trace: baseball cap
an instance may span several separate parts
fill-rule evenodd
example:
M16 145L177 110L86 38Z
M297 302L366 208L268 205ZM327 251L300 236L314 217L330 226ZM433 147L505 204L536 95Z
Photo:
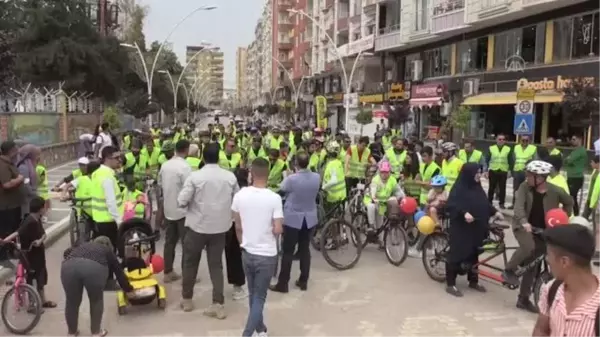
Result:
M89 160L87 157L82 157L78 159L78 164L83 165L88 165L90 161Z

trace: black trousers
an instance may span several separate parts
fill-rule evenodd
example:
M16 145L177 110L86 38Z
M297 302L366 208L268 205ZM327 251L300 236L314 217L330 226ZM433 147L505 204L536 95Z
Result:
M488 172L489 176L488 196L488 200L491 204L493 201L496 188L498 189L498 193L499 205L505 205L506 194L507 172L499 171L493 171L491 170Z
M4 238L17 231L19 228L22 218L21 207L18 207L10 209L0 210L0 219L2 219L2 223L0 225L0 237ZM4 247L0 249L0 261L7 260L10 252Z
M478 284L478 277L477 268L472 268L470 267L478 263L478 250L474 249L473 253L466 259L464 261L456 263L457 262L446 262L446 280L447 286L451 287L456 285L456 280L457 276L463 273L463 266L468 266L467 275L468 282L471 284Z
M116 222L107 222L103 223L96 223L96 230L94 234L94 238L102 236L105 236L109 238L113 247L115 252L118 256L123 257L122 253L124 249L119 245L118 234L118 227ZM114 279L114 274L111 269L109 272L109 279Z
M278 285L283 286L287 286L290 279L291 269L296 245L298 245L298 253L300 265L300 272L299 283L307 283L309 278L311 261L310 246L310 241L312 230L307 228L306 220L304 220L301 229L294 228L284 225L283 239L282 246L283 254L281 264L281 268L278 279Z
M243 286L245 283L245 276L242 261L240 244L237 238L235 230L235 225L232 225L230 229L226 234L225 251L226 264L227 274L228 283L235 286Z
M567 179L567 183L570 191L570 195L572 196L574 204L573 208L574 210L574 215L579 215L580 207L579 208L578 197L579 192L582 188L584 183L584 178L582 177L570 177L568 178Z

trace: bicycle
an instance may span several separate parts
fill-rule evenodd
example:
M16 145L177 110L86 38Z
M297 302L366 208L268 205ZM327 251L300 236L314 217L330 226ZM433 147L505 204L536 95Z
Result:
M10 333L18 335L26 335L36 327L40 320L43 312L42 305L42 299L36 288L26 283L27 275L30 271L28 262L25 254L32 249L32 245L26 250L21 250L19 243L9 242L0 242L0 248L7 249L11 249L16 255L19 261L16 270L16 274L14 282L6 282L10 287L3 297L1 307L1 316L4 324ZM34 318L29 324L22 328L18 327L9 320L9 315L8 311L11 304L13 304L17 312L25 311ZM9 300L14 294L14 301Z
M492 254L473 265L462 265L463 273L470 269L475 271L482 277L496 282L509 289L514 290L518 288L518 285L508 284L503 278L501 274L504 270L489 263L492 260L501 255L504 266L508 262L507 253L509 251L515 250L519 247L510 247L505 244L505 235L504 230L509 229L509 225L493 222L490 225L490 234L479 249L479 255L486 254ZM430 278L440 283L445 281L445 267L446 257L449 252L449 236L448 232L449 220L444 219L442 227L426 237L423 243L423 251L422 260L425 270ZM542 286L553 278L548 265L545 260L545 252L537 248L532 258L521 268L516 273L517 277L520 277L532 268L536 268L536 273L534 279L533 294L536 307L539 301ZM443 272L437 272L433 270L435 264L442 263ZM543 234L543 229L532 228L532 234L539 235ZM432 246L441 243L441 249L435 249L431 252ZM483 267L493 270L499 273L496 273L478 268Z
M70 191L70 196L68 200L71 202L71 209L69 221L69 234L71 246L73 246L90 241L93 236L94 232L93 228L90 228L90 224L93 224L91 216L83 211L84 203L92 200L89 198L75 198L73 191Z
M333 217L323 225L319 239L320 239L320 249L326 262L333 267L339 270L345 270L350 269L358 263L361 255L363 246L360 242L360 231L345 219L345 201L337 203L327 212L327 215ZM330 254L334 251L339 251L341 247L349 244L349 237L355 236L359 242L359 244L352 245L357 248L356 254L352 260L348 263L344 264L336 262Z

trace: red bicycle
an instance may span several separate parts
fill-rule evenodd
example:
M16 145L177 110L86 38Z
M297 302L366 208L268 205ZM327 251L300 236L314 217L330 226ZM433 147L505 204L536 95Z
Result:
M26 253L32 248L30 247L26 250L21 249L20 244L12 242L0 242L0 249L6 250L18 259L15 280L6 282L10 287L3 297L1 305L1 315L3 323L12 334L23 335L27 334L36 327L40 320L43 312L42 305L42 300L36 288L26 283L27 275L30 270L28 262L26 258ZM11 315L11 310L16 314L24 313L25 317L29 318L29 323L20 324L16 318Z

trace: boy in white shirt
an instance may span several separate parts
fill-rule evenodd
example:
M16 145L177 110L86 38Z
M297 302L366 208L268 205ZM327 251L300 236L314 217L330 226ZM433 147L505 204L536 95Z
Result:
M255 332L260 336L267 336L267 329L263 321L263 311L269 286L277 264L277 236L283 232L283 217L282 200L280 196L267 188L267 180L269 172L269 162L263 158L256 158L252 164L251 173L253 182L251 186L242 188L233 198L232 209L236 233L242 249L242 262L247 281L250 305L248 318L242 336L252 336Z

